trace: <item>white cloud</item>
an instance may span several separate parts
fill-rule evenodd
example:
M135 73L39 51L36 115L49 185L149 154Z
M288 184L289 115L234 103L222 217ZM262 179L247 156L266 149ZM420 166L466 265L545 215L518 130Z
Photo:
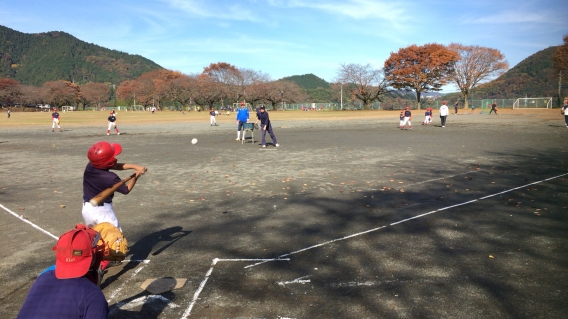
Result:
M175 8L195 16L206 18L210 18L226 20L243 21L248 21L257 22L259 17L252 12L252 11L238 4L218 5L212 1L179 0L161 0L174 8Z
M494 15L485 16L481 17L472 17L468 18L463 21L464 24L500 24L523 23L546 23L550 22L550 15L543 13L530 13L518 11L516 12L504 12Z
M333 2L329 1L320 1L314 0L310 1L298 0L290 0L284 4L289 7L309 8L324 11L334 15L343 16L358 20L379 19L398 24L399 23L407 20L409 17L405 9L405 5L401 2L365 0L353 0ZM270 1L271 5L282 6L285 2L279 1Z

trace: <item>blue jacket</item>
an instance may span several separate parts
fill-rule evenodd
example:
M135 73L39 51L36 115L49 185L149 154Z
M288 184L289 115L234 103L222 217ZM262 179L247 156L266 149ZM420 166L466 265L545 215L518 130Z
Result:
M247 122L247 121L249 118L249 112L247 108L239 108L237 112L236 119L237 120L243 122Z

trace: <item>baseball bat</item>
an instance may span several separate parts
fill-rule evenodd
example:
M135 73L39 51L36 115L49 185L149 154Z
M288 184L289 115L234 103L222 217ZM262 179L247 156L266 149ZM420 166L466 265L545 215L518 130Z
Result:
M94 197L89 201L92 206L97 206L116 191L117 189L136 176L136 173L135 173L115 184L111 187L104 190Z

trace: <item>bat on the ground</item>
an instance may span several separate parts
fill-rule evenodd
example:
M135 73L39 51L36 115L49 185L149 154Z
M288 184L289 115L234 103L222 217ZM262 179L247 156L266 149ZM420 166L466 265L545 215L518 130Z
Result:
M97 206L101 203L107 198L111 195L120 187L136 176L136 173L135 173L115 184L111 187L104 190L94 197L89 201L92 206Z

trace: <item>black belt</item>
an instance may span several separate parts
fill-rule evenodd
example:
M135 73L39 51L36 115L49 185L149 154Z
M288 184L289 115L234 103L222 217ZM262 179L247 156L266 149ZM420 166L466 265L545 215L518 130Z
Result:
M103 202L101 203L100 203L97 205L95 206L104 206L105 203ZM90 202L83 202L88 204L91 205Z

